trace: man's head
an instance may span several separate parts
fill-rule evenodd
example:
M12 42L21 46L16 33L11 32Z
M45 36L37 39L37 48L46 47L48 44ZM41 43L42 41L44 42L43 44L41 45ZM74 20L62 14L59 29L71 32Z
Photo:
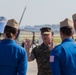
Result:
M52 35L51 28L45 27L43 27L40 29L42 37L44 43L46 44L50 43L50 42L52 39Z
M74 28L76 32L76 14L73 14L72 17L74 25Z
M67 18L65 20L60 22L60 35L62 40L65 38L72 37L74 32L73 29L73 22Z

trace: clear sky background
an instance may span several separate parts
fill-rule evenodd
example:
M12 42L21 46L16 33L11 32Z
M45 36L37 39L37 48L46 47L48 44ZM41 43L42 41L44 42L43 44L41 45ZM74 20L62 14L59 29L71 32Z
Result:
M14 18L18 23L19 21L21 16L26 5L26 7L27 7L23 18L21 24L22 25L33 25L48 24L60 24L58 23L66 18L66 17L72 20L72 14L76 13L76 0L0 0L0 16L5 16L7 20L10 19Z

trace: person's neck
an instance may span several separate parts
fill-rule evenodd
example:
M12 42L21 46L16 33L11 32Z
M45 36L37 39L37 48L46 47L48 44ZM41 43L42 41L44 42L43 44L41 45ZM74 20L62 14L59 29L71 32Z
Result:
M13 36L12 38L5 37L5 39L14 40Z
M6 38L4 39L13 40L12 38L11 38Z
M68 38L72 38L72 36L65 36L61 39L63 40Z
M50 44L48 42L44 42L45 46L46 45Z
M14 36L10 38L8 38L8 37L4 35L4 39L7 39L14 40Z

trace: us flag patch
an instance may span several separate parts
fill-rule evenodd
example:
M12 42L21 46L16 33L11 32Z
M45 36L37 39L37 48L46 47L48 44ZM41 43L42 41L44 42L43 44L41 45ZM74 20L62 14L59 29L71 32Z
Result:
M50 56L50 62L54 62L54 56Z

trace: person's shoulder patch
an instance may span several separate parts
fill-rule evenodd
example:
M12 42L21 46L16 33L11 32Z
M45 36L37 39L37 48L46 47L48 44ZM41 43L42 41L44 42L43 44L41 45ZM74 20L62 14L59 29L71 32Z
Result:
M54 62L54 56L52 56L54 55L50 56L50 62Z

